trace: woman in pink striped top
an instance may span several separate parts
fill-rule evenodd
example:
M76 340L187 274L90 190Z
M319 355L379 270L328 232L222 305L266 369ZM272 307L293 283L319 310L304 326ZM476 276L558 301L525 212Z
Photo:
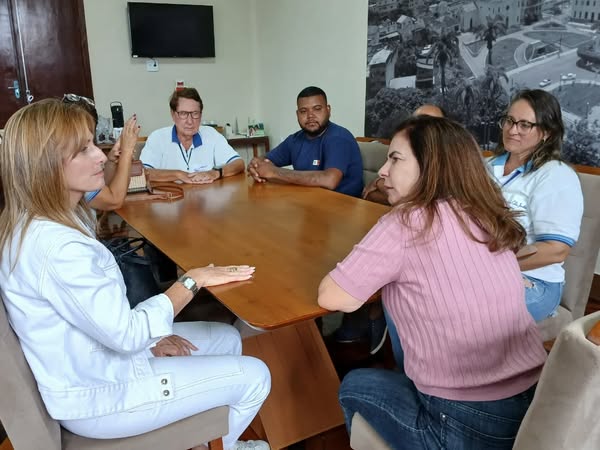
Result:
M463 127L446 119L422 116L403 123L398 129L389 147L387 162L380 170L393 210L382 218L342 262L323 279L319 288L319 304L327 309L349 312L358 308L375 292L381 288L384 305L399 334L405 356L404 365L399 371L361 369L350 372L343 381L339 395L348 427L355 412L359 412L394 449L510 449L522 419L532 398L546 356L538 330L524 303L524 288L515 252L524 242L525 232L505 203L499 189L488 176L476 142Z

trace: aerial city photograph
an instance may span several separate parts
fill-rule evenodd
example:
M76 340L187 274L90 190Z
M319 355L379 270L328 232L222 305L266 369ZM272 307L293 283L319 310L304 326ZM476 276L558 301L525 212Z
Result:
M466 0L449 1L419 0L374 0L369 6L366 79L366 99L365 132L366 136L389 137L396 122L409 115L421 104L432 103L442 107L452 119L462 123L472 132L483 149L494 149L500 130L498 122L504 113L512 95L524 88L539 88L552 93L560 102L566 130L562 156L571 163L600 167L600 5L600 0L543 1L539 0Z

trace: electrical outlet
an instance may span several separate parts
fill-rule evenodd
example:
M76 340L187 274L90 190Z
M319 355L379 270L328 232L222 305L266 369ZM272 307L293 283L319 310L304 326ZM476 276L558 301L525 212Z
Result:
M155 72L159 71L159 65L158 60L154 59L147 59L146 62L146 70L149 72Z

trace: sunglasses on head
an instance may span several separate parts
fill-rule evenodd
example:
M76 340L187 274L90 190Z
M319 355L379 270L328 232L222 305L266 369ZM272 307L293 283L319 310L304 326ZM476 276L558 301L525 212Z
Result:
M82 96L70 93L66 93L68 94L64 94L62 102L69 102L73 103L84 102L93 107L95 107L95 104L93 100L84 96Z

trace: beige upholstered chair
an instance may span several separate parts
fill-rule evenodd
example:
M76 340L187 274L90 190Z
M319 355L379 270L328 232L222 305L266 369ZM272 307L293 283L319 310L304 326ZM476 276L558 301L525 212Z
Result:
M363 163L363 182L366 187L371 182L378 177L378 171L383 166L386 161L389 144L389 140L381 139L381 142L372 138L365 138L359 137L357 139Z
M599 252L600 244L600 169L597 174L578 171L584 198L584 212L579 239L577 243L572 249L564 265L566 276L565 287L559 308L555 317L547 319L538 324L544 341L554 339L565 326L574 320L583 316L588 301L593 279L595 267ZM594 172L594 169L579 169Z
M223 450L221 436L228 434L228 407L216 408L180 421L154 431L130 438L101 440L90 439L75 435L60 427L58 423L49 416L39 393L36 382L26 361L17 338L9 324L3 302L0 299L0 353L2 360L0 367L0 378L2 382L2 391L0 397L0 419L15 450L59 450L63 449L82 450L146 450L150 449L173 450L184 450L208 441L212 450Z
M355 413L352 419L350 441L351 448L355 450L390 450L390 448L370 425L359 413Z
M598 407L600 403L600 346L588 340L585 335L600 321L600 311L580 318L566 326L562 331L556 341L545 365L532 403L522 423L513 450L596 450L600 448L600 423L598 419Z

